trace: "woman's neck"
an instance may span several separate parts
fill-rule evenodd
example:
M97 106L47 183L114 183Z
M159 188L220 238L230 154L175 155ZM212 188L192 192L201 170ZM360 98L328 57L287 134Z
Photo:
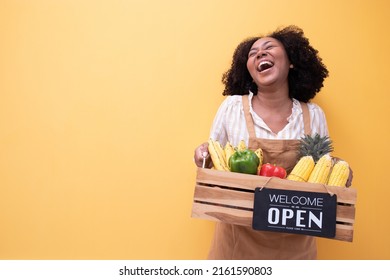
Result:
M282 89L278 89L280 90L270 91L264 91L259 90L255 96L253 97L257 99L259 105L269 110L280 110L287 107L291 107L290 106L292 102L291 98L289 97L288 90Z
M252 98L252 107L255 113L263 119L263 120L274 133L278 133L280 131L286 126L288 122L288 118L292 112L293 104L292 99L288 96L288 92L268 92L260 91Z

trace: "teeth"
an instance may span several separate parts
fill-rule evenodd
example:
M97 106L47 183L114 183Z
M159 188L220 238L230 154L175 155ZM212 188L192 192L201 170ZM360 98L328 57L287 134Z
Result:
M273 66L273 63L269 61L263 61L261 62L260 62L258 66L258 70L261 71L265 70Z
M260 66L266 64L272 65L272 63L268 61L262 61L260 64Z

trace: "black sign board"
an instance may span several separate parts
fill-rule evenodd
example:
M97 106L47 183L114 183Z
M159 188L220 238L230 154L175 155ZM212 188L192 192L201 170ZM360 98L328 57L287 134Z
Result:
M323 237L327 237L331 238L335 236L336 226L336 215L337 199L336 195L331 195L327 193L319 193L299 191L262 188L255 188L253 220L252 228L256 230L261 230L301 234Z

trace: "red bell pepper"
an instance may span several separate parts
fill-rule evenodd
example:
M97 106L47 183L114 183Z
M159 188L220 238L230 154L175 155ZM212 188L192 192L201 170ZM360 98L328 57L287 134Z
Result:
M265 165L264 163L258 171L258 175L262 176L271 177L278 177L284 179L286 178L287 174L286 170L282 167L281 166L277 166L274 164L266 163Z

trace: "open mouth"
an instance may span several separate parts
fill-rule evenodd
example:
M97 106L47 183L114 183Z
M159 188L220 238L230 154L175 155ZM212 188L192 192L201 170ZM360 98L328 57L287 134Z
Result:
M274 66L274 64L272 62L268 61L263 61L261 62L260 62L257 68L259 72L262 72Z

